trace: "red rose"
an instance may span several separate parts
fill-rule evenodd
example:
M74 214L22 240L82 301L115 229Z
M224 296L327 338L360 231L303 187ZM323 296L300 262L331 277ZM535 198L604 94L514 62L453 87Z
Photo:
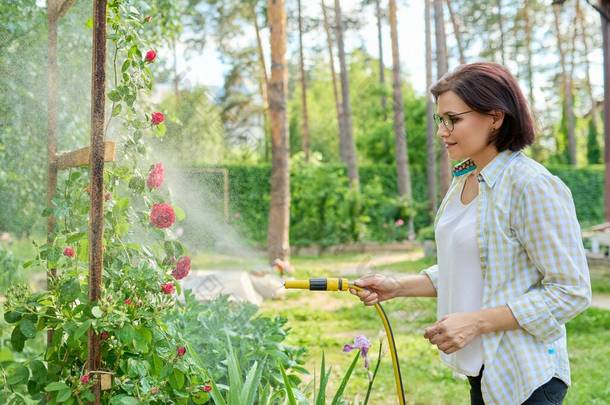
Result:
M162 163L155 163L151 168L149 172L146 184L149 189L159 188L163 182L164 178L164 167Z
M148 50L145 55L145 58L146 62L151 63L155 60L157 55L156 51L152 50Z
M86 374L82 376L81 375L80 382L83 384L88 384L90 382L90 378L89 374Z
M153 125L158 125L162 123L165 119L164 114L160 112L153 112L151 116L151 121Z
M100 335L100 339L103 341L108 339L109 337L109 333L107 331L103 331Z
M184 356L186 352L186 348L183 346L179 346L177 350L177 354L179 357L183 357Z
M176 280L180 280L186 277L190 271L191 265L191 260L189 256L184 256L179 258L177 262L175 267L172 272L172 275Z
M163 203L158 204L153 204L150 214L150 223L159 228L167 228L171 226L175 221L175 214L173 208L169 204Z
M73 247L72 247L69 246L64 248L63 253L66 256L71 258L75 256L75 251Z
M161 285L161 289L164 294L172 294L175 290L174 284L170 282L168 282Z
M124 303L127 305L132 305L133 303L131 299L129 298L128 298L124 300Z
M200 388L200 389L205 392L210 392L212 389L213 388L209 385L205 385Z

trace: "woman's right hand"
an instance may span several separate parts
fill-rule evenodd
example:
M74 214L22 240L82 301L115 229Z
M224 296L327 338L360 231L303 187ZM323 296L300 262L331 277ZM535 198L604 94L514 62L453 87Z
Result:
M372 274L355 281L355 285L363 288L362 290L350 289L351 293L358 296L365 305L373 305L386 300L393 298L397 295L400 284L395 278L386 276L379 274Z

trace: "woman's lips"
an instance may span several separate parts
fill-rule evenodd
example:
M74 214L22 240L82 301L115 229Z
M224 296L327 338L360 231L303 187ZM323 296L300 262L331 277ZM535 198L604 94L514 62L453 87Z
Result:
M458 143L454 143L446 142L444 143L447 149L451 148L451 147L456 145Z

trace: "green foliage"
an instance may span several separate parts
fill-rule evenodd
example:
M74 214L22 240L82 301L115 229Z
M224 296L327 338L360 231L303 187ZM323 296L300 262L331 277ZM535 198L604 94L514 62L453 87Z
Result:
M583 227L603 222L604 218L604 175L603 166L592 166L584 168L575 168L567 166L550 166L549 171L559 177L571 190L575 205L577 216Z
M258 378L261 384L276 389L283 386L280 366L291 373L289 379L297 386L300 382L300 374L308 374L302 366L305 349L287 346L284 342L287 335L286 319L278 316L273 318L257 315L258 308L253 304L230 301L227 295L205 303L198 302L189 291L185 291L185 307L178 309L178 314L172 314L176 326L184 336L188 336L191 347L196 351L202 365L208 372L217 385L233 385L230 379L237 380L235 376L231 376L232 368L246 372L256 366L260 375ZM241 373L238 378L247 378ZM230 346L230 356L226 355ZM234 355L236 364L232 365Z
M600 144L598 138L598 133L597 128L593 119L589 119L588 125L587 138L587 164L597 164L601 163L601 149Z
M181 90L178 97L173 94L164 99L161 105L168 119L166 136L156 139L152 146L153 150L157 150L164 156L168 156L183 164L218 164L223 161L227 154L224 142L224 129L220 117L219 109L214 104L208 91L203 86L188 90Z
M26 385L28 396L35 399L47 396L50 403L81 403L93 400L92 385L103 371L111 372L113 381L111 388L102 392L102 401L109 404L206 402L208 396L200 390L200 385L208 381L207 374L188 352L184 353L185 339L158 316L172 311L176 303L175 296L161 289L162 284L175 283L170 273L177 258L186 252L169 229L158 229L151 226L150 212L153 204L167 201L167 191L145 188L147 147L143 136L163 136L163 125L151 126L149 114L136 100L139 94L152 86L152 74L139 49L147 42L142 25L145 16L128 1L113 0L108 3L108 35L114 46L114 67L121 66L120 74L115 70L115 87L107 94L112 103L113 116L123 124L118 141L124 162L106 166L104 173L105 200L104 205L103 276L102 297L91 302L88 292L89 247L87 234L90 198L87 192L90 182L88 169L73 169L61 175L51 209L43 210L43 216L53 215L58 223L47 243L35 244L36 254L22 266L56 270L56 274L50 278L47 292L31 293L25 286L15 285L8 290L4 307L4 319L13 326L10 341L14 353L27 350L28 342L41 337L47 329L53 330L53 339L36 361L16 362L6 367L8 390L2 394L8 402L20 399ZM101 369L89 372L87 366L88 332L97 334L101 342Z

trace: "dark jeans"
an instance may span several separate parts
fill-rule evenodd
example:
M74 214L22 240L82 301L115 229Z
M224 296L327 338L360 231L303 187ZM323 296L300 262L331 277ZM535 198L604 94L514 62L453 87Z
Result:
M536 389L532 394L522 405L561 405L568 389L567 385L561 380L555 377ZM477 377L468 377L469 382L471 387L470 391L471 405L484 405L481 389L481 380L483 369L481 371Z

